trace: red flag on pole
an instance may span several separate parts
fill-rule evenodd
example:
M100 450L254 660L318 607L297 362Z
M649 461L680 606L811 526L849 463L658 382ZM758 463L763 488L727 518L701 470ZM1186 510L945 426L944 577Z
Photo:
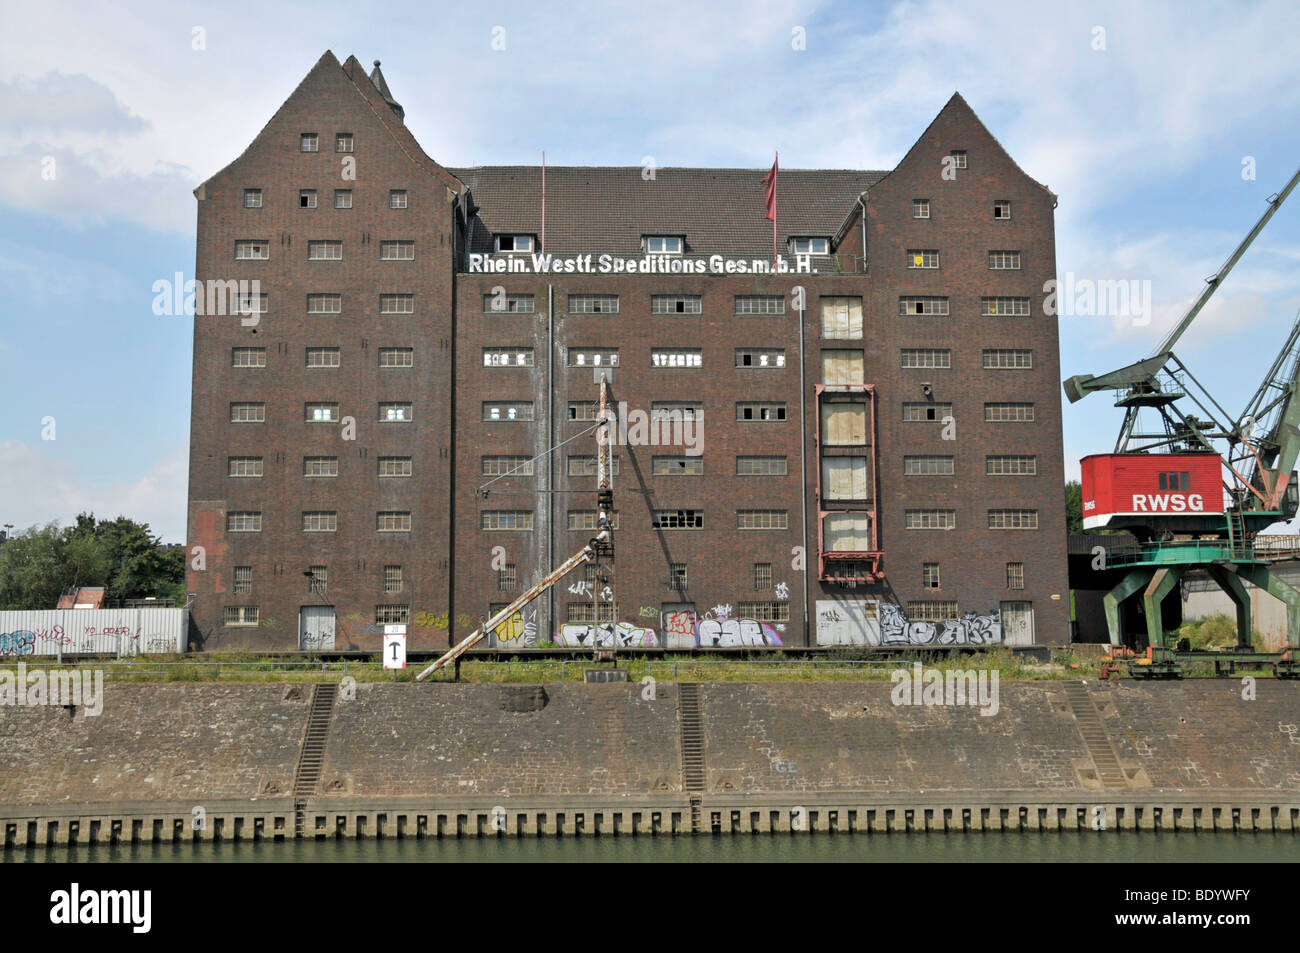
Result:
M761 180L766 189L766 213L765 218L773 221L773 237L774 267L778 257L777 246L777 203L776 182L778 171L779 154L774 154L774 163L769 173Z

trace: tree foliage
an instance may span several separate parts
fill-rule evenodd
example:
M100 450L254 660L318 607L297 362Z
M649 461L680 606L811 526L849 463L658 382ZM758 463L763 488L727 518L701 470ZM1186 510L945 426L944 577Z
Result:
M1067 524L1067 533L1072 534L1084 534L1082 507L1082 490L1080 481L1070 481L1065 484L1065 501Z
M69 588L103 586L109 602L154 596L166 598L184 594L184 550L160 548L160 540L150 532L149 526L120 516L113 520L96 521L93 514L81 513L73 526L61 527L56 523L30 528L0 544L0 609L53 609L62 593Z

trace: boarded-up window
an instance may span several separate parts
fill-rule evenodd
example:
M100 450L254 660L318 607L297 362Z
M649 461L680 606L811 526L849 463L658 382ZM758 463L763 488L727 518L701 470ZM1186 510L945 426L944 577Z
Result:
M837 296L821 297L821 327L823 339L862 339L862 301L860 297Z
M822 383L830 385L864 385L864 352L860 350L848 350L833 349L822 351Z
M827 402L821 406L821 439L826 446L846 445L860 445L866 443L866 402Z
M848 513L850 514L831 514L824 517L823 531L825 550L837 552L866 552L871 550L870 533L870 517L865 514Z
M822 484L821 488L824 499L865 499L869 498L868 461L866 457L828 457L823 460Z

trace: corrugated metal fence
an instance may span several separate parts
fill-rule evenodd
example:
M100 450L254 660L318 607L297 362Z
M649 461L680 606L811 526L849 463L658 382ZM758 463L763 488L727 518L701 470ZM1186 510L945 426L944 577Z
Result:
M187 614L185 609L139 608L141 609L0 611L0 656L50 656L88 654L127 656L182 652L186 648Z

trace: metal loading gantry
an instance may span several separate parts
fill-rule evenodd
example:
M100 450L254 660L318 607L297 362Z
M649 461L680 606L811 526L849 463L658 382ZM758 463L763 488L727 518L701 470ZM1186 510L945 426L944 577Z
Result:
M548 590L576 568L590 562L613 561L614 553L612 530L613 499L611 433L614 422L608 399L608 380L603 371L599 377L599 421L595 428L597 445L597 533L580 551L572 555L533 586L484 622L465 639L458 643L416 676L416 681L422 681L448 664L455 663L458 677L460 658L471 648L480 642L499 625ZM593 637L593 648L597 648L598 639Z
M1237 645L1232 662L1266 661L1283 674L1297 673L1291 649L1279 656L1251 652L1251 587L1277 597L1287 607L1288 643L1300 646L1300 593L1271 570L1276 554L1257 551L1256 536L1271 525L1292 519L1297 510L1296 462L1300 452L1300 317L1241 415L1230 416L1171 350L1300 180L1298 169L1281 192L1268 198L1268 208L1156 350L1145 359L1101 376L1078 375L1063 382L1067 398L1073 403L1098 390L1116 391L1115 405L1124 409L1124 421L1113 453L1084 458L1082 470L1084 528L1125 529L1137 536L1139 546L1108 551L1103 568L1128 570L1103 600L1111 645L1121 646L1122 606L1140 595L1145 617L1148 674L1179 674L1178 661L1225 653L1182 653L1167 646L1160 605L1190 570L1203 570L1226 594L1236 607ZM1144 428L1143 421L1153 416L1157 425Z

